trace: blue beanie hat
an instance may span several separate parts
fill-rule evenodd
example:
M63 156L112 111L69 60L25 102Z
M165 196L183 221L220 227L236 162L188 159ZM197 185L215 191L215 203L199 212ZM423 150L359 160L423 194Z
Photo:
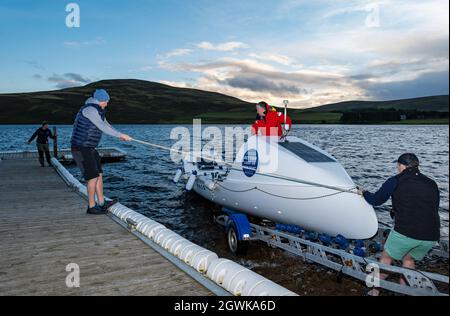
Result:
M94 94L93 97L100 102L109 102L110 98L109 94L103 89L97 89Z

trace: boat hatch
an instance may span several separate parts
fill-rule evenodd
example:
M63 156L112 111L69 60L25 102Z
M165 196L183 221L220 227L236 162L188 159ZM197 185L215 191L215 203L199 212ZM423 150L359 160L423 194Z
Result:
M280 145L289 151L293 153L307 162L311 163L322 162L335 162L337 161L320 152L300 142L283 142L278 144Z

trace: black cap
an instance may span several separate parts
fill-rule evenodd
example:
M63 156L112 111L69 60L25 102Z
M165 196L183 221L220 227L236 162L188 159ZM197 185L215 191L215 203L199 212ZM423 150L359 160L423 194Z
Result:
M396 162L401 164L409 168L418 168L420 163L418 157L414 154L412 153L406 153L402 155L401 155Z
M43 126L50 124L46 121L43 121L42 123L42 127Z

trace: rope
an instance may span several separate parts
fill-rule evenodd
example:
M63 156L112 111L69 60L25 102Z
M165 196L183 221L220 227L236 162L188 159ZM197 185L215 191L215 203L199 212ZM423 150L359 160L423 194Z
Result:
M345 189L334 186L327 185L313 182L299 179L292 178L284 176L280 176L256 172L255 174L267 177L288 181L298 183L319 187L325 188L337 191L341 193L346 193L357 194L357 192L352 191L356 188L349 189ZM161 149L179 154L184 154L195 155L190 151L185 151L177 150L164 146L136 139L132 139L134 142L148 146L156 148ZM213 162L217 162L217 159L201 155L200 156L196 156L196 158L199 158ZM219 161L226 165L230 170L238 171L239 172L243 170L235 168L231 164L221 161Z
M224 186L218 182L216 182L217 185L228 191L236 193L244 193L249 192L255 190L259 189L256 187L244 190L238 190L230 189Z
M344 193L342 192L338 192L330 194L313 197L307 198L298 198L288 197L271 193L263 190L256 187L250 189L242 190L236 190L230 189L217 182L217 185L228 191L236 193L244 193L255 190L264 193L268 195L285 199L296 200L312 200L324 198L334 196L340 194Z
M329 197L337 195L344 193L345 192L338 192L330 194L324 195L308 198L297 198L287 197L270 193L265 191L258 188L257 189L257 190L266 194L277 197L286 199L295 200L314 200Z

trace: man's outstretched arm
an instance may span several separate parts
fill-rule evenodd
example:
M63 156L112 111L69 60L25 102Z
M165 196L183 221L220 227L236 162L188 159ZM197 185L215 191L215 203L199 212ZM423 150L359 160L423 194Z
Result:
M392 177L388 179L376 193L372 193L368 191L363 191L363 196L368 203L374 206L379 206L385 203L391 197L395 190L397 186L397 179L394 177Z
M88 107L83 110L82 114L87 118L98 128L104 133L111 136L120 138L122 134L111 126L107 122L103 121L98 112L94 107Z
M37 136L39 130L38 128L30 138L28 141L28 143L31 143Z

